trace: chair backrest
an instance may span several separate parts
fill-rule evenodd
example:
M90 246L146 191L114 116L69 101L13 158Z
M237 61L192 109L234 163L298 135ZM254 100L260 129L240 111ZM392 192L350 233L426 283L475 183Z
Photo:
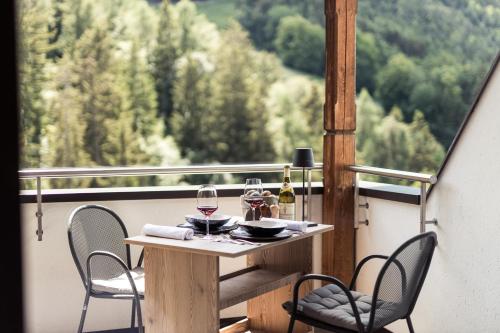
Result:
M67 230L70 249L74 260L83 282L87 287L87 259L92 252L97 251L108 251L120 257L130 270L131 267L129 246L123 243L123 239L129 237L124 224L117 214L105 207L96 205L85 205L74 210L70 216ZM96 262L96 267L92 266L97 272L96 277L111 277L122 273L117 265L108 265L104 259L101 263ZM94 270L91 275L94 279Z
M400 246L388 259L383 266L377 278L374 289L372 304L374 305L381 301L386 302L383 307L373 306L371 314L369 327L375 323L379 323L386 322L386 319L397 319L404 318L410 315L413 309L427 274L429 267L437 241L437 235L433 232L426 232L418 235L410 239Z

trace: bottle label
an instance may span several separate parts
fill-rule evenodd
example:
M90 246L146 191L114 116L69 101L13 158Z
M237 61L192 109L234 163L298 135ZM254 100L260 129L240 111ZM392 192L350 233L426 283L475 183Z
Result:
M295 220L295 203L279 203L279 218L282 219Z

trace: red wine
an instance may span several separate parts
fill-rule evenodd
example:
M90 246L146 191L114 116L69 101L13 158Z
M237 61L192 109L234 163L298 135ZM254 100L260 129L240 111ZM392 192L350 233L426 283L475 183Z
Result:
M197 208L203 215L208 216L212 215L218 208L217 206L198 206Z
M264 202L263 198L261 197L247 197L246 199L245 197L245 202L247 202L251 207L255 209L256 208L261 206Z

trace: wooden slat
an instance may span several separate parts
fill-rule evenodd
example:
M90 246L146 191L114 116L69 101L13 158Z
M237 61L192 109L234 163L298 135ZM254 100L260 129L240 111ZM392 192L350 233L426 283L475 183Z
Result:
M293 285L288 285L248 301L247 306L247 315L250 321L250 328L253 330L261 330L271 333L281 333L287 331L289 320L289 316L283 309L281 305L292 298L292 293ZM254 253L248 257L247 265L258 265L263 268L283 273L299 272L306 273L310 273L312 268L312 239L308 238L300 241ZM297 323L294 333L303 333L310 331L309 327L301 323ZM306 281L301 289L301 296L312 290L312 284Z
M249 327L249 323L248 318L239 321L229 326L225 327L222 329L220 329L219 333L244 333L248 331Z
M325 0L326 28L326 69L325 90L324 127L325 131L324 140L323 168L324 182L323 207L323 223L335 225L335 232L323 234L322 269L323 273L336 276L346 283L350 280L354 267L354 209L353 202L354 196L353 187L354 173L345 170L345 166L355 163L355 140L356 118L355 95L356 95L355 72L355 45L357 0Z
M230 279L249 272L254 271L260 268L258 265L254 265L256 266L250 266L243 269L239 270L220 276L219 281L220 282Z
M225 280L220 283L220 310L261 295L284 286L289 285L297 280L301 275L301 273L297 272L289 274L285 274L262 269L257 269Z
M155 248L145 247L145 305L144 318L145 330L149 333L213 333L219 331L219 261L217 257Z

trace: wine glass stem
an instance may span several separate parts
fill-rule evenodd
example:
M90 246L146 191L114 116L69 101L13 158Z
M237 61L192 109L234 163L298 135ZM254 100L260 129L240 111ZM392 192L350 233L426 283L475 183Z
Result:
M255 209L256 208L252 207L253 221L255 221Z
M208 237L209 233L209 217L207 216L205 216L206 224L206 234Z

